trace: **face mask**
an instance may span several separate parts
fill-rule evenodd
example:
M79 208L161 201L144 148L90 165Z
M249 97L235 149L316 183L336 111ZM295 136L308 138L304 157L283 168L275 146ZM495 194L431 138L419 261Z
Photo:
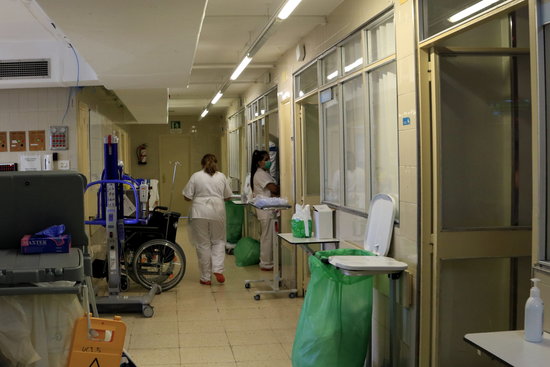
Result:
M264 166L264 170L268 170L270 169L272 161L271 163L271 161L267 161Z

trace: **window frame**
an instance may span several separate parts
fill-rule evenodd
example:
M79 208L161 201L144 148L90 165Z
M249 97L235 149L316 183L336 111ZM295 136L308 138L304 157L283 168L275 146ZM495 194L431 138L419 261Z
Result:
M321 202L343 211L362 216L367 216L371 198L377 193L372 193L373 181L372 168L371 107L372 102L370 92L369 74L374 71L394 62L397 77L397 68L395 19L393 7L376 16L363 26L338 43L321 54L313 61L305 66L294 74L293 82L298 83L300 74L317 62L317 88L301 96L295 95L295 103L316 93L319 99L319 128L321 149L320 182L320 198ZM357 77L361 77L362 85L365 117L363 122L365 126L365 179L366 201L364 210L359 210L345 204L345 178L346 174L345 159L345 150L346 146L345 137L345 118L343 98L343 87L345 83ZM339 124L338 161L341 168L339 174L339 186L337 202L327 199L326 190L326 180L330 179L327 164L327 128L325 112L321 98L321 94L331 88L337 91ZM367 41L367 32L391 18L394 27L393 36L394 40L393 51L390 55L384 55L370 62L367 53L368 48ZM360 33L363 62L362 66L352 70L347 73L343 73L343 47L356 35ZM323 60L336 51L339 75L327 82L324 77L324 71ZM398 154L395 164L397 174L396 193L390 193L396 196L397 208L399 214L399 159ZM396 104L395 136L397 150L399 148L398 109ZM396 76L395 88L397 101L398 96ZM296 84L293 89L296 94Z

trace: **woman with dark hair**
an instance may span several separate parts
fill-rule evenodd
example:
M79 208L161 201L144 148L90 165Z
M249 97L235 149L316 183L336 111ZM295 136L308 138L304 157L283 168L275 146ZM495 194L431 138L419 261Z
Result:
M212 272L219 283L226 281L223 274L224 268L226 231L226 221L224 200L229 200L232 193L225 175L218 171L216 157L212 154L207 154L201 159L202 170L194 173L189 180L183 191L185 200L193 202L189 217L191 240L197 252L200 275L200 284L211 285Z
M255 150L252 156L250 185L253 191L254 196L272 197L279 195L279 187L274 179L269 173L269 169L271 165L270 157L268 152ZM260 269L266 271L271 271L273 268L273 237L272 214L265 210L256 209L256 214L261 226L260 251Z

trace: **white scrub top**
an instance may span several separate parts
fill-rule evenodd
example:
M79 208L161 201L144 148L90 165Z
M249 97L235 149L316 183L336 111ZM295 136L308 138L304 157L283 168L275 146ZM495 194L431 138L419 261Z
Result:
M271 197L271 190L267 189L267 185L271 183L276 184L276 183L272 176L267 172L263 169L259 167L255 173L253 179L253 190L254 196L258 196ZM257 209L257 215L258 219L266 219L271 217L271 215L268 211Z
M182 192L184 196L192 200L193 202L190 214L190 218L198 218L216 220L225 220L225 210L224 199L231 197L232 192L225 175L221 172L217 172L212 176L202 170L193 174Z

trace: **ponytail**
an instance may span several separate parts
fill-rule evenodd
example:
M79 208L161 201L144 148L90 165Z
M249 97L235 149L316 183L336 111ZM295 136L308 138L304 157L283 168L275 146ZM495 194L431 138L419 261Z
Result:
M251 175L250 182L251 190L254 191L254 187L253 180L255 174L259 166L258 165L260 161L262 161L265 156L269 157L269 153L267 151L263 150L264 151L255 150L252 155L251 166Z
M201 164L203 168L204 171L212 176L218 171L217 163L217 159L215 155L213 154L205 154L201 160Z

